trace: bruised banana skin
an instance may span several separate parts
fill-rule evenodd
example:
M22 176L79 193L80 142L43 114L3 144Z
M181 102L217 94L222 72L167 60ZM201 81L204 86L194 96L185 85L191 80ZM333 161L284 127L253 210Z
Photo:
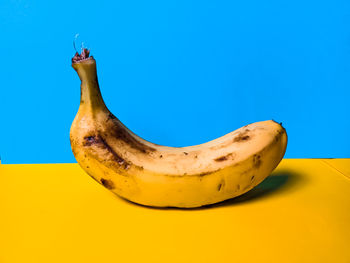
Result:
M81 80L81 98L79 110L72 124L70 132L71 147L74 155L80 166L92 177L108 189L120 196L133 202L144 205L158 207L175 207L192 208L215 203L238 196L248 191L260 183L272 172L282 159L286 150L287 142L287 135L285 129L279 124L271 120L250 124L217 139L200 145L185 147L169 147L153 144L137 136L126 127L107 109L101 95L98 83L96 69L96 62L93 57L89 57L89 51L85 49L81 54L76 54L72 61L72 66L77 72Z

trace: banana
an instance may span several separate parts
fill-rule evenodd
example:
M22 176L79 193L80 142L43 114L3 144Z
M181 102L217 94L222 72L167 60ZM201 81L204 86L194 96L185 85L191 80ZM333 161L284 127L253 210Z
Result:
M156 207L178 207L187 208L198 207L223 201L240 195L248 191L263 181L276 167L284 156L287 144L287 134L282 125L271 120L258 122L247 125L212 141L200 145L185 147L172 147L162 146L146 141L135 134L119 121L108 109L103 101L97 79L96 62L87 49L83 49L80 55L77 51L72 60L72 66L76 71L81 81L81 98L78 112L71 126L70 137L72 151L78 163L90 176L117 195L135 203Z

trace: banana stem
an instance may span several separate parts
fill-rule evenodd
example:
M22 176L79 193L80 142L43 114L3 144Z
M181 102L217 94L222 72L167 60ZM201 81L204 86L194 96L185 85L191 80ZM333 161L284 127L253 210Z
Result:
M77 51L75 55L72 59L72 66L77 73L81 81L81 92L80 107L87 107L92 110L101 109L105 109L106 107L101 94L99 86L97 77L96 62L94 58L89 56L89 50L83 48L83 50L80 55Z

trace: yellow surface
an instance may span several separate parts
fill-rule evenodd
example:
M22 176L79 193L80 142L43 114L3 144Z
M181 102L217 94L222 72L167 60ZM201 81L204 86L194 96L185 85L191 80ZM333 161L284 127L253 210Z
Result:
M347 160L349 159L323 159L322 161L326 163L330 166L336 170L340 173L342 173L342 174L350 179L350 161Z
M346 176L350 169L350 159L285 159L270 177L255 189L240 197L207 208L187 210L173 209L156 209L139 206L118 198L85 174L77 164L0 165L0 263L21 262L201 262L344 262L350 263L350 178Z

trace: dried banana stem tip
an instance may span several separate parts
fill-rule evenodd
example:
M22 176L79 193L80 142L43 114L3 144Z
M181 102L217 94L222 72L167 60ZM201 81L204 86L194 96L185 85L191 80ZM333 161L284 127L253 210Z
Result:
M85 48L84 49L83 48L81 53L80 55L77 51L75 54L73 58L72 59L72 63L76 63L86 60L93 59L92 55L91 57L89 56L90 52L91 51Z

